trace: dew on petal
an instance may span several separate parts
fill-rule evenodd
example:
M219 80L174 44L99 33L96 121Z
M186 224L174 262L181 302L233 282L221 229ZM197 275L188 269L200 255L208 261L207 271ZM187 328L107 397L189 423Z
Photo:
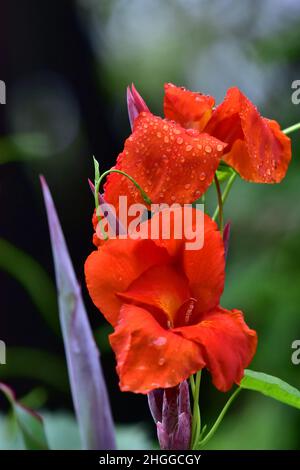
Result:
M180 146L183 142L183 138L179 137L177 138L177 142Z
M154 345L159 347L164 345L168 342L167 341L166 337L162 336L159 337L152 341L153 345Z

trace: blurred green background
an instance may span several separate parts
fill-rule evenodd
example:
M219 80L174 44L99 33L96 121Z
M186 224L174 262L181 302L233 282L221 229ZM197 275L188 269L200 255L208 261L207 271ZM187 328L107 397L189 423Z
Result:
M291 103L292 82L300 78L300 3L296 0L151 0L85 0L71 1L5 0L1 6L0 33L0 79L5 81L7 90L6 105L0 105L0 179L1 237L0 246L1 289L0 302L0 339L7 343L7 365L0 365L0 379L13 386L19 396L27 395L33 388L32 404L42 409L54 447L76 448L78 444L57 318L53 268L47 227L38 178L40 172L45 175L53 195L100 348L115 420L119 425L119 447L124 448L143 448L155 445L155 433L145 397L119 392L113 356L107 345L108 328L88 297L84 285L83 262L93 248L91 220L93 201L86 180L93 175L92 155L96 156L103 171L112 165L130 131L125 100L125 87L133 81L153 112L162 114L163 83L170 81L214 96L218 103L222 100L228 87L236 85L258 106L263 115L278 120L283 128L300 121L300 106ZM257 330L259 337L258 352L250 368L275 375L300 389L300 367L291 363L291 343L300 337L300 221L299 198L300 142L299 133L293 135L293 160L283 184L271 186L250 184L240 180L235 183L226 205L225 216L232 224L226 284L222 305L243 310L248 324ZM300 449L300 414L295 410L250 392L243 392L232 408L209 447L220 449ZM212 388L209 377L205 375L201 398L204 420L210 424L227 398ZM13 426L2 416L0 420L0 449L19 445ZM2 414L7 409L3 399L0 404ZM209 204L213 210L214 198L211 194Z

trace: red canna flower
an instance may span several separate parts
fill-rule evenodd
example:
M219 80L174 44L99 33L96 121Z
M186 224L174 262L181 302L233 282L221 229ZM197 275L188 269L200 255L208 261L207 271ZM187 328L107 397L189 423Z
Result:
M235 310L229 311L219 306L220 297L223 291L225 262L224 255L224 243L216 225L208 216L204 214L204 246L200 249L187 249L186 241L191 238L188 233L194 233L196 209L190 208L192 216L189 225L183 217L183 207L158 212L148 221L141 224L141 233L158 222L160 228L163 215L167 211L173 228L176 224L184 224L184 238L176 239L173 235L167 241L160 231L158 239L111 239L88 257L85 266L86 282L92 300L115 329L109 340L116 355L121 390L145 394L154 389L174 387L205 366L209 369L215 386L222 391L226 391L243 377L244 368L248 366L255 352L257 340L256 333L245 325L242 312Z
M206 132L228 144L222 159L231 166L246 180L258 183L278 183L284 178L291 158L291 141L280 129L279 125L276 121L267 119L261 116L257 109L245 95L236 87L230 88L224 100L217 108L213 109L214 100L210 97L189 91L171 84L165 84L164 110L166 118L174 120L186 128L193 128L201 132Z
M291 150L290 139L281 131L277 122L261 117L255 106L236 88L229 89L225 100L216 109L212 97L186 90L166 83L164 103L165 120L151 114L146 105L134 87L128 90L128 105L130 120L133 126L133 131L130 137L126 140L124 149L117 159L116 168L127 173L137 181L154 203L191 203L200 197L212 182L221 158L238 172L246 180L259 183L271 183L280 182L285 175L291 158ZM126 177L114 173L109 176L105 188L105 200L118 208L118 195L127 195L129 204L142 201L140 193Z

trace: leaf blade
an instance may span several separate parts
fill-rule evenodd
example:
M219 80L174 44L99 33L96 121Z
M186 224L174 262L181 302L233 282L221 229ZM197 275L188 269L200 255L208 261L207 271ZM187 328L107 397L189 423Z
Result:
M267 374L246 369L245 374L240 384L241 388L245 389L259 392L267 396L290 406L300 409L300 391L294 387L285 382L278 378Z
M107 392L99 358L99 352L96 346L82 299L80 288L77 281L60 224L51 195L45 180L41 176L41 182L47 214L54 262L58 295L60 320L63 336L68 367L69 377L75 410L79 426L82 443L85 449L104 450L115 448L115 436L112 417Z
M49 449L42 419L37 413L26 407L16 400L14 392L6 385L0 382L0 389L4 394L10 403L12 408L19 428L21 432L26 449L31 450L45 450Z

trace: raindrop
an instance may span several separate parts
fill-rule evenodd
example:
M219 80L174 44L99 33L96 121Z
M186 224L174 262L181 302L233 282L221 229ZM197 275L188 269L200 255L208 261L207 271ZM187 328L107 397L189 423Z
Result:
M161 336L159 337L154 340L153 341L153 345L157 346L161 346L165 345L167 341L166 337Z
M187 153L188 152L192 150L193 146L192 148L192 145L187 145L186 148Z
M211 153L212 151L212 150L211 146L207 145L205 146L205 150L207 153Z
M199 179L201 180L199 181L204 181L206 177L206 175L203 171L200 175Z
M183 138L179 137L177 138L177 142L180 146L183 142Z

